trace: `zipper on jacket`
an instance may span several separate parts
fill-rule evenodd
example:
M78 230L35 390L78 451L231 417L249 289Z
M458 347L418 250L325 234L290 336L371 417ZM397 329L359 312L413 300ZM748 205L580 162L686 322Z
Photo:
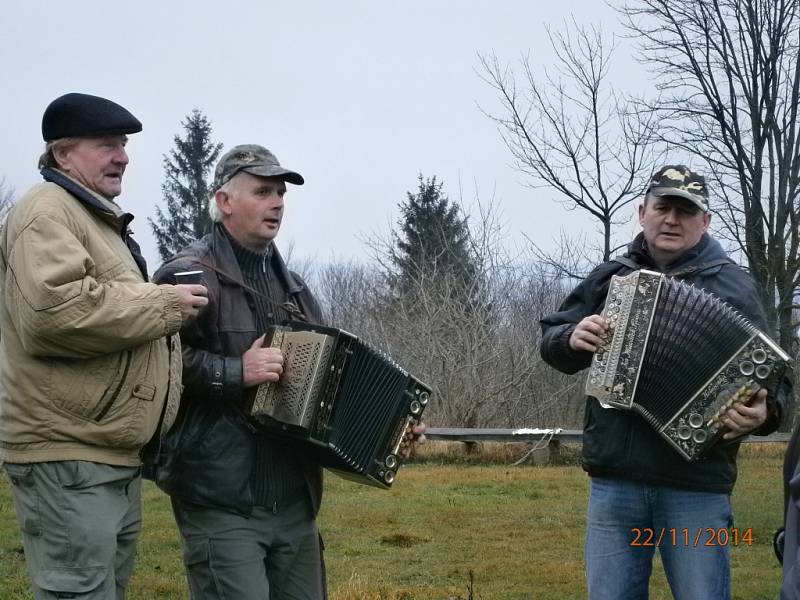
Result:
M127 377L132 358L132 351L128 350L125 354L125 363L122 375L118 384L115 390L109 399L95 418L94 420L98 422L104 418L119 395Z

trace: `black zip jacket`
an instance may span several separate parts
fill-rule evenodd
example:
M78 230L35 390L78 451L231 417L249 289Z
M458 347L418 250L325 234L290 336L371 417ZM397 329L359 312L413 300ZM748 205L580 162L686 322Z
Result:
M166 439L159 464L150 472L162 490L183 501L248 515L253 511L254 498L250 483L256 455L255 434L241 410L244 391L242 387L242 355L262 333L257 327L255 302L252 291L247 288L233 250L221 225L217 223L212 232L187 247L160 267L153 277L157 283L174 283L176 271L203 270L203 284L208 288L209 304L196 319L189 321L180 332L183 350L183 397L178 419ZM287 301L294 305L308 322L322 323L322 315L318 304L299 276L289 270L274 247L271 255L272 267L288 293ZM322 492L322 470L314 461L301 459L313 511L318 513Z
M650 484L719 493L731 493L737 476L736 459L740 441L718 442L697 462L687 463L644 419L634 412L602 408L595 399L586 397L583 439L583 467L591 475L635 480ZM568 296L557 311L541 319L542 332L541 355L546 362L560 371L571 374L583 370L590 365L593 353L571 350L568 341L576 325L586 316L601 313L612 275L625 275L639 268L659 271L648 254L643 237L640 233L631 243L623 257L599 265ZM734 307L761 329L767 332L767 324L754 281L747 272L733 262L715 240L705 233L696 246L667 267L664 272L710 292ZM775 397L768 397L768 420L755 434L764 435L775 430L780 422L785 400L791 392L791 384L787 377Z

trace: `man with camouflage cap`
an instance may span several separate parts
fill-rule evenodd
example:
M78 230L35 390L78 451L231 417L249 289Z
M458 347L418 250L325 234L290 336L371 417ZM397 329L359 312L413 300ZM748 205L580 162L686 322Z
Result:
M200 269L211 303L198 319L180 330L184 351L184 394L178 423L167 441L165 459L157 468L156 483L171 496L176 521L182 534L185 566L193 600L232 598L239 600L292 599L318 600L326 596L321 544L315 519L322 496L322 470L299 446L255 433L243 411L243 401L260 383L277 381L283 370L283 357L279 349L262 347L267 327L293 319L321 322L321 309L299 275L288 270L273 241L282 223L286 182L302 186L303 176L281 166L274 154L259 145L238 145L226 153L217 164L210 207L214 230L167 261L155 274L155 281L173 283L177 272Z
M35 599L76 598L87 600L122 599L133 567L135 544L141 525L140 469L145 447L157 449L160 438L174 420L180 395L181 355L176 331L207 302L203 286L157 285L148 281L146 265L127 227L133 217L116 203L128 162L127 135L141 131L143 125L126 109L106 98L70 92L52 101L43 114L42 134L47 146L38 163L44 181L30 189L10 212L0 237L0 458L10 479Z
M791 385L786 381L775 399L761 389L747 402L728 409L722 423L729 429L722 442L712 447L700 462L685 462L644 419L632 412L602 408L596 400L587 396L583 446L583 467L591 477L585 553L589 599L646 599L656 541L660 538L659 551L673 595L677 600L730 599L730 562L728 545L693 544L697 532L725 529L732 524L730 497L736 478L736 459L740 438L748 433L767 434L777 429ZM768 328L757 290L751 277L728 257L722 248L707 232L711 217L705 178L683 165L664 166L652 176L638 212L642 231L629 245L626 253L596 267L565 299L558 311L541 319L542 331L541 353L545 361L562 372L574 373L587 368L609 329L601 314L611 277L644 268L659 271L701 287L738 309L760 329Z

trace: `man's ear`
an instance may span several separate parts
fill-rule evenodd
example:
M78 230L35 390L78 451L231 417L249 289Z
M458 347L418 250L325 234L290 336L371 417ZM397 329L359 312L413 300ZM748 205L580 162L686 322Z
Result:
M222 190L217 190L215 193L214 198L218 208L221 214L225 216L229 216L232 211L230 204L230 195L226 192Z
M638 211L639 222L642 226L644 217L645 207L644 203L643 203L639 205L638 210Z
M708 230L710 223L712 215L710 212L706 212L703 217L703 225L704 223L703 231L704 233Z
M59 146L52 150L53 157L61 170L68 171L69 159L69 152L72 148L72 146Z

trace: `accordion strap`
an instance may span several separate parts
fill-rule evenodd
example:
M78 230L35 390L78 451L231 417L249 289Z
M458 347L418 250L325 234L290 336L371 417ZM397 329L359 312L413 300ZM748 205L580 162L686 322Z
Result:
M633 270L638 270L642 268L642 266L638 264L633 260L624 256L620 255L613 258L612 261L623 265Z
M255 295L270 300L271 298L247 284L239 278L223 269L201 259L195 258L194 262L215 272ZM290 291L288 294L292 299L279 305L282 308L288 312L294 319L306 322L308 321L308 316L302 301L299 296Z

